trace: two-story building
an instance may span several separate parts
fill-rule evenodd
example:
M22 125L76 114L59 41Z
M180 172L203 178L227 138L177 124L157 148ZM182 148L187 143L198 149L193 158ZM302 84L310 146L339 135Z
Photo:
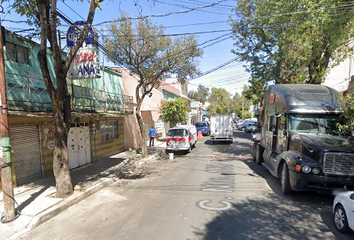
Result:
M130 115L125 118L125 124L124 133L126 139L125 144L125 149L132 148L136 148L140 145L142 141L141 137L140 130L136 116L136 109L137 105L136 94L136 88L140 79L138 75L125 68L112 68L112 70L116 71L122 74L122 78L123 94L133 96L134 114ZM148 140L148 136L149 130L153 125L156 130L158 138L162 136L162 121L159 119L161 114L160 112L162 96L162 92L161 87L157 89L153 89L149 95L145 97L142 103L140 113L143 120L145 133ZM144 93L145 89L142 86L139 90L140 97Z
M6 30L4 48L5 72L5 79L7 91L8 120L9 126L14 182L18 185L30 182L38 178L53 175L54 127L52 117L52 105L42 75L37 57L39 49L39 44L10 32ZM123 95L121 74L101 66L101 77L96 79L67 80L72 99L72 121L68 139L69 163L70 168L78 167L122 151L125 149L124 125L126 116L130 116L133 112L133 100L132 96ZM52 55L48 52L51 76L55 84L55 76Z

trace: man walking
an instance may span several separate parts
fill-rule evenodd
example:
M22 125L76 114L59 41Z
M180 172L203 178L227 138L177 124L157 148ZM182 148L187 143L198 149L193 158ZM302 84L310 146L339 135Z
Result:
M153 126L152 126L149 132L150 142L149 140L149 144L150 148L152 146L154 146L154 139L156 136L156 131Z

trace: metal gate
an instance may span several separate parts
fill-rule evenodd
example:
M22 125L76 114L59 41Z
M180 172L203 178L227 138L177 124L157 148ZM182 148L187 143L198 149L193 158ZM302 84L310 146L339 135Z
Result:
M90 141L89 130L88 123L80 123L76 124L72 124L70 130L69 129L68 142L69 165L70 169L71 169L87 164L91 162L91 158Z
M40 144L38 126L36 125L28 125L24 126L16 126L10 127L10 138L12 150L12 159L14 166L17 183L17 185L21 185L43 177L43 172L41 159Z

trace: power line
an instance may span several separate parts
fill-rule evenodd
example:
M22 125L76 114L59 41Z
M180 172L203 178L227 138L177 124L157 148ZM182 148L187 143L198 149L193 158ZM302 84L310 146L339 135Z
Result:
M190 79L188 80L191 81L192 81L199 78L211 73L218 70L223 67L229 64L238 60L238 57L236 57L226 62L222 63L222 64L207 71L201 74L197 77Z
M228 0L219 0L219 1L208 4L201 6L196 7L184 10L172 12L161 14L155 14L143 16L126 18L128 21L128 19L135 20L143 19L151 17L164 17L175 14L187 13L190 12L195 11L195 10L209 7L214 6L222 2L226 1ZM118 22L123 21L121 20L114 20L110 21L106 21L99 23L98 23L93 26L97 26L109 23Z

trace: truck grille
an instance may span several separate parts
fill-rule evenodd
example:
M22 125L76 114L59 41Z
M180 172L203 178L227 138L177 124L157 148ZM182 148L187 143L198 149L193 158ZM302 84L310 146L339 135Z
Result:
M352 153L341 153L335 152L337 153L325 153L324 155L324 159L323 172L327 174L344 175L354 176L354 154Z

